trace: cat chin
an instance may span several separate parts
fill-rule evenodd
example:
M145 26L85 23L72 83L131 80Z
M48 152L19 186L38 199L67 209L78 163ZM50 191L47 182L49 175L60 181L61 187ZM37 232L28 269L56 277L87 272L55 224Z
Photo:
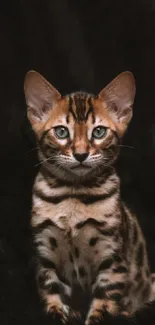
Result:
M87 175L92 172L92 168L85 167L79 166L79 167L72 169L71 168L71 173L76 175L79 176L83 176Z
M62 168L60 172L59 170L59 176L64 178L65 179L71 180L71 179L76 181L82 179L89 178L89 179L91 178L93 173L93 169L91 168L79 166L79 167L71 169L69 168Z
M101 174L103 173L103 168L101 169L97 168L80 166L77 168L66 168L65 166L61 166L61 168L59 164L59 168L54 164L52 164L48 161L47 161L43 164L44 166L44 168L48 170L51 175L52 178L53 176L65 182L66 181L73 183L81 183L82 185L82 182L89 181L95 177L97 177Z
M84 181L89 181L95 177L99 175L99 170L91 168L79 168L81 167L71 170L66 170L65 174L66 174L65 176L68 180L76 183L79 182L77 183L82 183Z

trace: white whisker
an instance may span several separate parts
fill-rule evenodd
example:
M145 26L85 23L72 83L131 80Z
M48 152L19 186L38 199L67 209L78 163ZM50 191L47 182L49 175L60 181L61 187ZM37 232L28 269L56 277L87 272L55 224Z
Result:
M36 167L44 163L45 162L50 160L51 161L55 161L55 157L50 157L48 158L47 158L38 163L39 164L34 165L34 167Z
M30 150L24 153L27 154L35 150L38 150L39 148L40 147L37 147L33 148Z
M119 147L128 148L132 149L136 149L136 148L131 146L125 145L119 145Z

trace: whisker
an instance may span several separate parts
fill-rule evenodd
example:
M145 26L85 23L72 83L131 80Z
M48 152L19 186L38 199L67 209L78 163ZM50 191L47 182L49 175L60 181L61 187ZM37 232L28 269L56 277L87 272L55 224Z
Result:
M25 154L27 154L35 150L39 149L39 147L34 147L36 148L33 148L30 150L24 153Z
M47 158L38 163L39 164L34 165L34 167L36 167L40 165L49 160L51 161L55 161L55 158L54 157L50 157L48 158Z
M128 148L132 149L136 149L136 148L131 146L125 145L119 145L119 147Z

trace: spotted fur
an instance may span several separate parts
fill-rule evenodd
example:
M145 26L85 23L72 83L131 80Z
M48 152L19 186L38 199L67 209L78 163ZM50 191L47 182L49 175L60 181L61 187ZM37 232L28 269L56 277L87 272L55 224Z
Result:
M132 109L135 93L135 83L132 74L128 72L122 73L103 89L97 97L83 92L78 92L62 97L58 91L36 72L31 71L27 75L25 81L25 93L28 109L28 116L34 130L39 147L39 155L41 167L34 184L33 193L33 204L31 221L36 253L38 290L45 304L46 311L54 317L59 317L64 324L71 317L78 317L83 310L83 300L88 301L87 307L86 324L90 325L104 317L104 313L130 315L153 298L152 280L148 263L145 241L136 217L130 212L121 199L120 192L120 181L115 171L114 164L119 154L120 142L132 116ZM98 139L93 136L94 128L101 127L96 132L105 131L104 136ZM67 131L69 135L62 139L56 133L57 126L61 126L60 135ZM78 307L77 290L82 304ZM77 296L74 302L73 296Z

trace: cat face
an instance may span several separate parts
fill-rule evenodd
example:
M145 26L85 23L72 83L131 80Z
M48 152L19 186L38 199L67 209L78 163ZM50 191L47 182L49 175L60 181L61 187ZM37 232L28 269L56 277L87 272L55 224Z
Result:
M40 151L39 155L41 160L48 163L53 167L61 172L77 175L77 177L81 176L90 175L90 177L96 173L101 173L103 169L107 168L112 165L118 156L119 148L119 140L123 135L132 116L132 109L135 93L135 86L134 79L131 73L127 72L120 75L111 82L108 86L103 89L97 97L81 92L75 93L62 97L58 91L36 72L30 71L27 75L25 81L25 93L28 109L28 117L35 133L40 147Z

